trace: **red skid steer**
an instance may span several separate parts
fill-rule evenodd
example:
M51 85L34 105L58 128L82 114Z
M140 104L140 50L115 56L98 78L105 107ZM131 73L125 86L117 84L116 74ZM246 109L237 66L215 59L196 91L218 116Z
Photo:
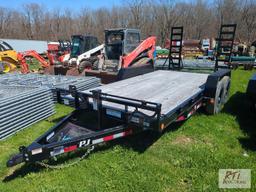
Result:
M102 53L96 57L92 57L80 63L79 66L80 72L82 68L84 74L87 76L95 76L101 78L102 83L109 83L120 80L143 74L153 71L155 46L156 42L156 37L152 36L148 38L141 42L140 35L140 31L136 29L109 29L105 31L105 44Z

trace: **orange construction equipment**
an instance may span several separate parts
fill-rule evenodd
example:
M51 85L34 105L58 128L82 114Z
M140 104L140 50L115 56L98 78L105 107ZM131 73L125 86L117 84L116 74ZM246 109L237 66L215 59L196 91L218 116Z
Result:
M29 68L29 64L27 64L26 59L26 57L32 57L36 59L40 62L42 67L45 68L49 67L50 65L45 59L34 50L28 50L30 51L20 52L17 54L17 58L19 62L19 63L21 66L21 72L24 73L28 73L30 72Z
M70 53L71 49L71 42L67 40L66 41L60 40L57 42L49 42L48 45L47 56L51 65L59 64L63 62L63 59L65 55Z
M108 83L128 78L150 72L154 71L154 56L156 40L156 36L151 36L141 42L140 30L123 28L118 28L116 29L109 29L105 30L105 40L104 44L99 45L96 37L88 35L76 35L72 36L72 40L71 51L69 59L60 67L56 65L53 70L49 70L54 66L49 66L45 72L64 75L78 75L95 76L101 78L101 83Z
M7 72L11 72L16 70L17 66L20 66L21 68L21 72L24 73L28 73L30 72L29 68L29 64L27 64L26 59L26 57L32 57L38 60L43 68L48 68L50 64L39 54L34 50L27 51L23 52L19 52L17 53L8 43L4 41L0 41L0 72L7 73Z
M108 83L128 78L150 72L154 71L154 56L156 40L155 36L148 37L148 38L141 42L140 37L140 31L136 29L124 29L111 29L105 30L105 43L102 55L97 57L92 57L80 63L80 71L84 67L83 73L88 76L95 76L101 78L102 83Z
M125 68L126 68L133 64L133 62L139 55L147 50L147 54L148 58L153 59L154 48L151 48L155 46L156 41L156 37L150 37L145 40L136 48L130 53L128 55L120 57L122 58L122 67Z

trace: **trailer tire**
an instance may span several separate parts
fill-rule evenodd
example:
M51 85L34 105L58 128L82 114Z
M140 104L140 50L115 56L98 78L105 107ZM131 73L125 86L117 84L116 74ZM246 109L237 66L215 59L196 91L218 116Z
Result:
M221 81L223 81L224 90L223 95L222 102L223 106L227 101L229 97L230 89L230 85L231 81L229 76L224 76Z
M224 97L225 91L224 89L225 85L224 85L226 81L223 77L222 80L218 81L215 94L214 102L212 103L207 103L205 109L208 114L213 115L219 113L223 107L224 103Z

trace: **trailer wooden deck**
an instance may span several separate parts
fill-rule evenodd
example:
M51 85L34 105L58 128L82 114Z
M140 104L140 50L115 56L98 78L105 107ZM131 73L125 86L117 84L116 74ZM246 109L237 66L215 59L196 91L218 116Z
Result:
M161 70L143 75L138 76L99 87L85 91L83 92L88 93L92 90L99 89L104 93L136 99L148 101L162 104L161 114L166 114L174 109L193 96L202 92L208 76L208 74L189 73L185 72L169 71L164 71ZM103 102L103 105L116 108L120 108L121 106L113 103Z

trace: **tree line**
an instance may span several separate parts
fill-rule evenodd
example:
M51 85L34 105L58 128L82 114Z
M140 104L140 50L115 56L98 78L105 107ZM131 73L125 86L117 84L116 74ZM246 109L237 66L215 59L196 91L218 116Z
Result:
M54 41L61 39L69 39L72 34L91 34L97 36L101 42L104 38L104 29L125 27L130 28L137 28L141 30L143 39L151 35L157 35L158 45L163 45L165 41L169 36L172 26L184 26L185 38L189 39L216 38L221 23L237 23L236 41L251 43L256 40L256 0L215 0L211 1L201 0L191 1L159 0L125 0L123 5L106 8L91 9L84 7L75 12L68 8L64 10L60 9L48 10L42 4L32 3L23 5L21 9L17 10L0 7L0 30L1 38L26 39Z

